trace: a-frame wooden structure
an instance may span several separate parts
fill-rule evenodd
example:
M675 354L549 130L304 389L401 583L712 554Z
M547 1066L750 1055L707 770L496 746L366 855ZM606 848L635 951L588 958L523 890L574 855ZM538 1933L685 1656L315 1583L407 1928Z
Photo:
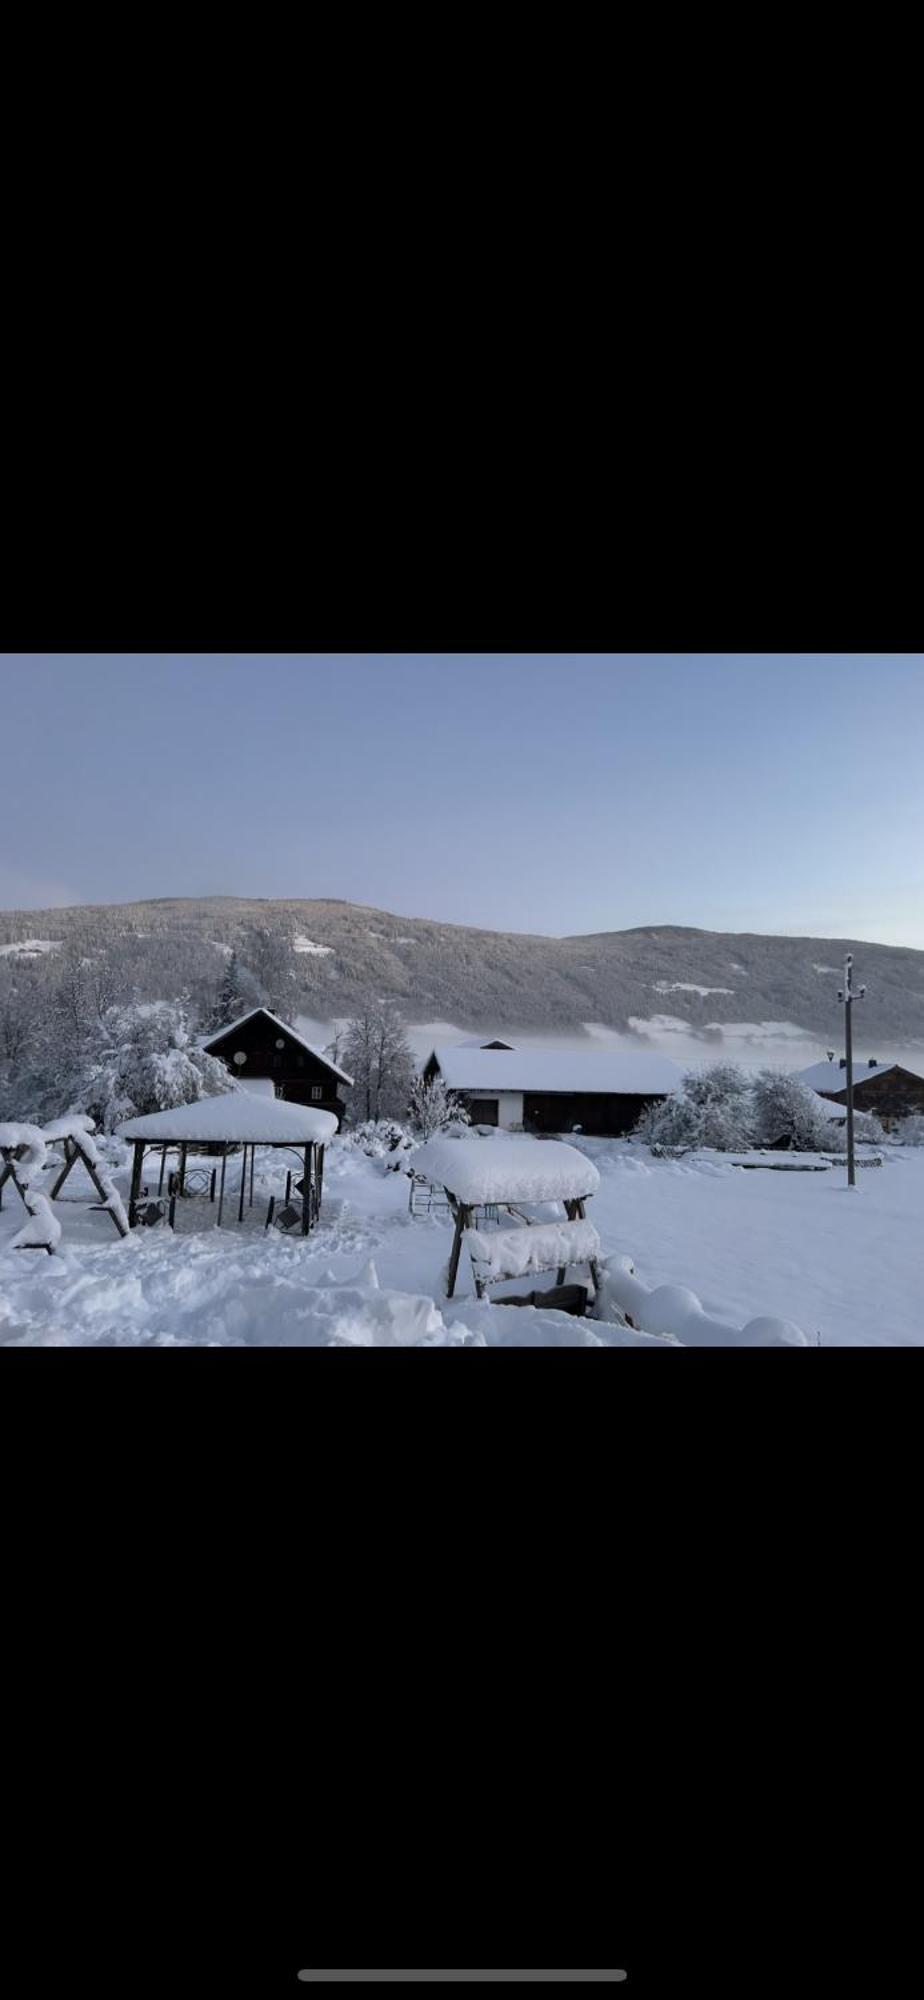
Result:
M53 1131L40 1133L46 1147L63 1146L64 1160L46 1199L56 1200L73 1167L79 1163L83 1165L99 1198L97 1202L87 1205L93 1210L104 1210L109 1213L120 1237L128 1236L129 1229L123 1206L111 1183L107 1187L99 1172L99 1158L90 1135L75 1124L60 1136ZM2 1203L2 1189L10 1178L27 1208L26 1191L16 1172L17 1157L21 1149L0 1148L3 1163L0 1169L0 1203Z

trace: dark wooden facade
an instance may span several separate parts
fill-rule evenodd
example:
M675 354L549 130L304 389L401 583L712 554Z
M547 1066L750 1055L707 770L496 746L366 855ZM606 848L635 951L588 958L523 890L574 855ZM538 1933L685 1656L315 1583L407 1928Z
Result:
M663 1100L660 1096L616 1093L524 1093L523 1098L523 1129L527 1134L566 1135L579 1126L587 1136L620 1137L632 1132L646 1106ZM460 1096L469 1112L473 1125L499 1126L499 1098L478 1097L459 1092Z
M536 1093L524 1092L523 1125L527 1133L561 1134L566 1135L577 1127L587 1136L620 1137L632 1132L647 1104L663 1101L660 1097L617 1093Z
M924 1079L896 1064L880 1070L865 1068L855 1074L853 1097L855 1109L875 1114L886 1128L912 1113L924 1113ZM832 1077L833 1088L818 1092L832 1102L846 1106L846 1084L844 1071L837 1069Z
M232 1074L245 1082L253 1078L271 1079L276 1098L332 1112L341 1124L345 1108L344 1092L349 1088L344 1079L326 1060L309 1049L291 1029L263 1009L258 1009L239 1023L221 1031L205 1043L207 1052L221 1060Z

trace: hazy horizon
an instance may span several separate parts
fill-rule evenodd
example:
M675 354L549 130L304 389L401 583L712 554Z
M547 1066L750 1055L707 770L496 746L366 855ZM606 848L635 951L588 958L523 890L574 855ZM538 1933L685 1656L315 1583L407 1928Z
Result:
M33 911L214 896L341 901L407 918L551 938L660 927L924 947L924 678L921 655L0 655L7 837L0 855L0 908Z

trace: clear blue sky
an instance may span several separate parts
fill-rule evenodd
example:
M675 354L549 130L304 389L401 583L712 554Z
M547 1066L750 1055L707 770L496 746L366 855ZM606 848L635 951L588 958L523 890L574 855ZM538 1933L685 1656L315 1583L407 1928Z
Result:
M0 759L3 805L0 905L7 908L178 895L335 896L409 915L555 934L670 923L734 930L845 935L924 947L924 655L11 655L0 655Z

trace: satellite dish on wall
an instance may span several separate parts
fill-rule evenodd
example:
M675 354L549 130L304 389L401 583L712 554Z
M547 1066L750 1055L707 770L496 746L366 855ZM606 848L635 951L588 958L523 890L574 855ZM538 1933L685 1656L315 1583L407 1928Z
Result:
M247 1061L246 1053L239 1051L234 1054L234 1061L237 1066L241 1067L245 1065Z
M285 1046L285 1042L283 1038L276 1038L275 1045L276 1049L280 1051L284 1050Z

